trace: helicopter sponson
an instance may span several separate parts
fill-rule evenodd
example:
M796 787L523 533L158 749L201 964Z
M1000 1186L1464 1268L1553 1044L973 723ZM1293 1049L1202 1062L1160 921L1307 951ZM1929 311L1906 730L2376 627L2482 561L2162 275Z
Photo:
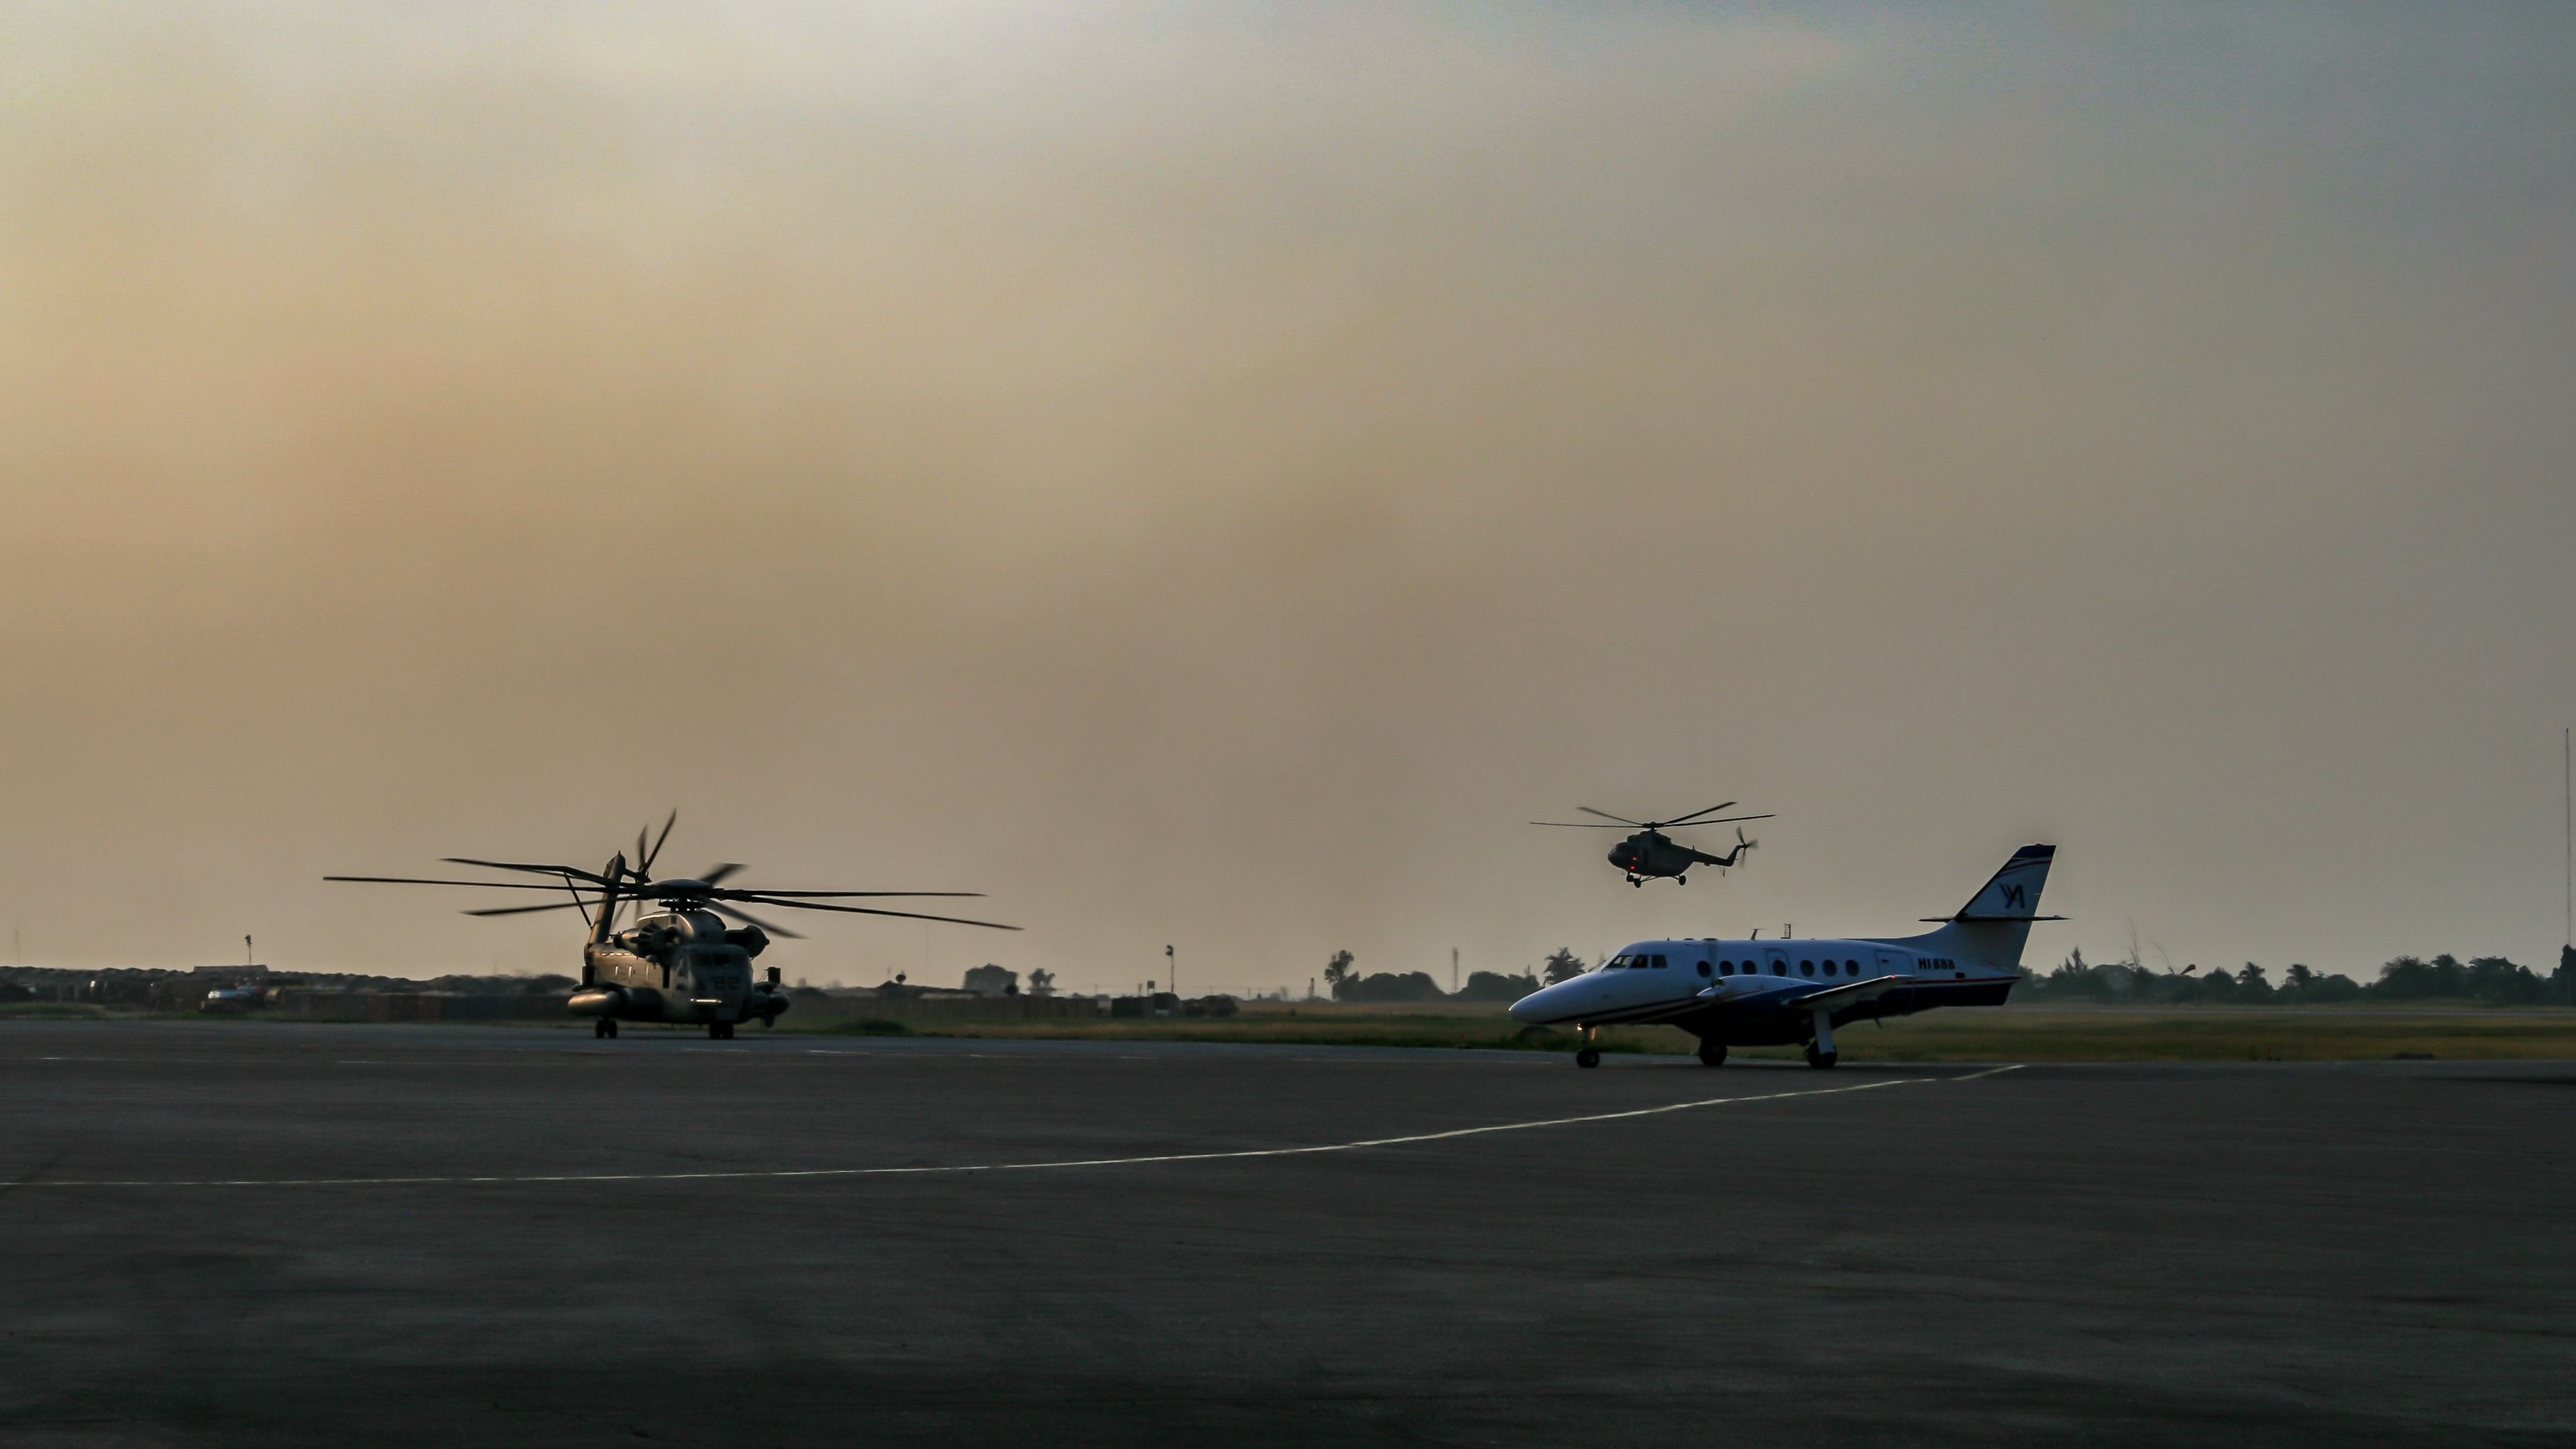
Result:
M756 980L751 961L769 946L768 935L755 925L729 929L712 910L678 910L644 917L628 929L585 946L584 985L566 1003L574 1015L607 1019L727 1027L754 1020L768 1026L790 1008L775 967Z

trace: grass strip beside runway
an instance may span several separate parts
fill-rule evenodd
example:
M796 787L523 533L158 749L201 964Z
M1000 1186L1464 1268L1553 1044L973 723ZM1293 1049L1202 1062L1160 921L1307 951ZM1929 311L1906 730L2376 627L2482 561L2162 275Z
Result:
M2576 1012L2507 1010L2425 1013L2369 1008L2329 1012L2284 1010L2200 1011L2185 1008L2169 1011L1961 1009L1838 1028L1837 1046L1849 1062L2377 1060L2420 1055L2449 1060L2576 1058ZM1571 1032L1526 1031L1499 1012L1391 1011L1305 1005L1293 1016L1270 1010L1247 1011L1233 1018L1071 1022L911 1023L909 1035L979 1038L1225 1042L1285 1045L1428 1047L1571 1051ZM1696 1040L1672 1027L1607 1029L1600 1044L1608 1052L1687 1055ZM1797 1048L1737 1048L1745 1057L1798 1057Z

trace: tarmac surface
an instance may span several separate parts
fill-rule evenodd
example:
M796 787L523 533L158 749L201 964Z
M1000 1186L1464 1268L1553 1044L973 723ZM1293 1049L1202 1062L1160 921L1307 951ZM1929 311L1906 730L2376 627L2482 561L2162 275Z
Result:
M2576 1062L1838 1068L1614 1057L1598 1072L1540 1053L681 1035L472 1028L8 1022L0 1042L0 1444L1445 1444L2570 1443L2576 1416Z

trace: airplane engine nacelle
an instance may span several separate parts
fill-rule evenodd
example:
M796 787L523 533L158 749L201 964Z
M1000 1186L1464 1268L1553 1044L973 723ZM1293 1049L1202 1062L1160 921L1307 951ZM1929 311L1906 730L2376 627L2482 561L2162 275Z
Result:
M625 1003L625 992L612 987L578 991L568 999L567 1006L571 1013L578 1016L611 1017L619 1015Z

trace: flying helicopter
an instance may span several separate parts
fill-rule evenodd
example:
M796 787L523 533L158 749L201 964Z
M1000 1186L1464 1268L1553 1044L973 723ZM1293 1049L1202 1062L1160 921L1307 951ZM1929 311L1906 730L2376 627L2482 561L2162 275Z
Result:
M766 1028L790 1006L774 965L755 983L751 963L777 937L801 940L800 933L748 913L742 905L886 916L1014 931L1019 927L942 915L832 903L857 898L978 896L973 892L806 891L753 889L722 884L743 866L722 862L693 877L655 879L651 870L676 821L676 810L647 845L650 828L639 832L632 861L622 850L597 872L560 864L446 858L444 863L553 877L555 885L511 880L468 880L363 876L325 876L329 881L419 884L565 893L568 900L465 911L470 916L504 916L570 909L580 911L589 927L579 985L567 1004L574 1015L595 1018L595 1037L615 1038L620 1020L706 1026L711 1039L731 1039L740 1023L757 1018ZM622 931L617 916L631 906L639 915ZM646 914L648 901L662 908Z
M1600 818L1600 822L1529 822L1554 828L1631 829L1635 831L1608 851L1607 860L1624 871L1630 885L1641 888L1646 878L1671 878L1678 884L1687 884L1687 872L1695 865L1713 865L1722 872L1741 863L1744 856L1759 846L1737 829L1735 847L1722 855L1708 854L1679 843L1664 834L1665 830L1773 818L1771 814L1724 816L1718 814L1741 802L1729 801L1666 821L1634 821L1584 806L1577 809Z

